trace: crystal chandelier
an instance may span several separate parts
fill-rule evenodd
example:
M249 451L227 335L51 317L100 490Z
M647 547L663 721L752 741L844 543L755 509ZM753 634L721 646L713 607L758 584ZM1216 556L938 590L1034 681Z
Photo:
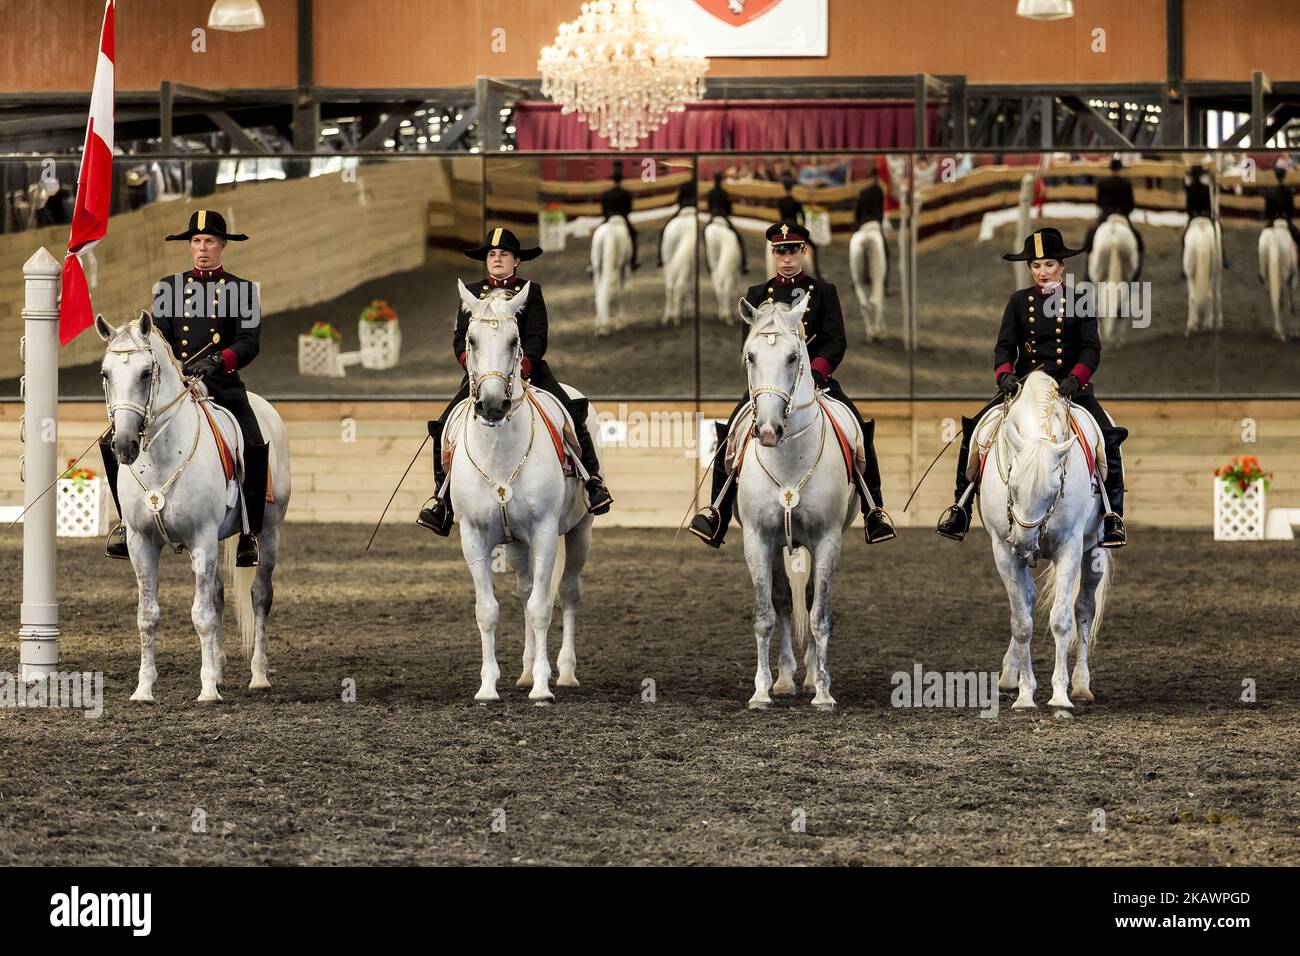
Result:
M598 135L608 140L613 148L632 148L666 122L670 113L683 112L686 103L702 100L708 60L692 48L686 36L670 27L661 4L655 0L595 0L583 3L579 19L561 25L554 43L542 49L538 65L542 78L541 93L561 105L563 114L575 113Z

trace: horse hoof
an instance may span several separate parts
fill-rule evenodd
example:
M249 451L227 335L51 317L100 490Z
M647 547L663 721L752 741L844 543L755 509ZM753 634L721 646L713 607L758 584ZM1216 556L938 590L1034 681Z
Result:
M530 672L529 674L522 675L518 678L515 684L516 688L532 688L533 680Z
M501 700L495 689L480 689L474 697L475 701L481 703L495 703Z
M797 687L793 680L789 678L780 678L772 687L770 692L776 695L789 696L793 696L797 694Z
M548 707L554 705L554 696L549 696L533 699L534 706L541 707Z
M814 708L823 712L829 712L833 711L836 705L836 701L832 700L819 702L819 701L814 700L812 704Z
M1023 711L1036 710L1037 706L1031 698L1027 699L1019 698L1012 705L1013 711Z
M223 699L219 693L215 691L210 695L202 694L196 699L196 703L219 703L223 702Z
M248 687L249 690L263 690L270 689L271 685L269 681L266 677L255 677L250 680Z
M1071 699L1079 702L1090 703L1094 701L1094 696L1087 687L1079 687L1071 690L1070 695Z
M1068 708L1056 706L1051 706L1051 712L1054 719L1073 719L1075 715L1072 708Z
M756 710L766 710L770 707L772 703L770 699L765 700L761 699L751 699L748 703L748 708Z
M575 675L561 675L557 680L557 686L562 687L575 688L581 686Z
M131 695L130 700L134 702L141 703L154 704L155 700L152 692L147 692L138 690Z

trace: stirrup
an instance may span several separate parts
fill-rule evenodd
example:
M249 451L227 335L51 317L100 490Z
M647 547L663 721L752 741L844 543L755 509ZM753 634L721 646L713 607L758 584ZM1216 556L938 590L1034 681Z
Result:
M249 532L240 534L236 547L236 567L257 567L260 560L260 543L257 536ZM246 537L252 544L251 553L240 548L244 543Z
M449 536L453 521L452 516L446 503L435 495L427 500L417 517L416 524L426 528L443 537ZM430 502L435 503L431 508Z
M969 530L971 520L963 508L955 504L947 509L941 517L936 527L936 533L952 540L963 541L965 535ZM945 525L950 519L960 515L962 526L960 530L949 530Z
M1105 538L1105 531L1103 531L1103 537L1098 543L1099 547L1110 549L1120 548L1126 546L1127 542L1127 536L1122 517L1115 512L1107 512L1103 517L1103 529L1105 526L1105 519L1114 517L1119 523L1118 531L1120 536L1118 540L1107 541Z
M109 533L106 542L105 551L106 557L123 560L129 559L129 553L124 525L119 522Z
M719 549L722 544L722 529L721 516L717 509L710 505L705 507L692 518L687 530L699 538L712 548Z
M897 537L897 533L893 525L891 516L882 507L877 507L864 518L864 528L867 544L884 543ZM881 516L888 531L887 535L875 538L871 537L870 518L877 515Z
M585 484L584 488L587 493L589 501L586 510L593 515L603 515L609 512L614 499L600 476L592 475ZM597 497L593 495L593 484L597 491L603 492L603 497Z

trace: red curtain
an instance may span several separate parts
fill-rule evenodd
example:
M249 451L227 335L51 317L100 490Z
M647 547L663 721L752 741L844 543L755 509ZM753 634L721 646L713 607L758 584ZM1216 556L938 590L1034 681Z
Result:
M914 145L914 105L908 100L781 100L767 101L708 102L688 105L683 113L675 115L638 147L649 154L659 150L746 151L904 148ZM586 152L610 149L607 141L595 135L575 114L561 115L559 105L547 102L522 102L515 105L515 118L517 149ZM938 107L932 103L927 109L927 140L933 143L938 128Z

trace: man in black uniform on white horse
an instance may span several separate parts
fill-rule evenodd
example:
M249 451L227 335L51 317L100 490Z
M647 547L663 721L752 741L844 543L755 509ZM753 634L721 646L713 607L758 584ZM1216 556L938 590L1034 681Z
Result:
M221 262L227 242L248 240L248 235L228 233L224 218L217 211L200 209L191 215L187 231L165 237L167 241L188 241L194 268L158 280L153 287L152 322L183 365L185 376L199 375L213 401L233 414L244 436L244 473L242 486L249 531L240 534L236 549L236 565L247 568L258 565L258 535L261 531L267 486L269 450L238 373L256 357L260 348L260 302L256 283L227 272ZM107 480L120 516L116 483L118 467L110 435L100 442ZM110 533L105 551L110 558L129 558L125 527L119 522Z
M801 267L809 231L794 222L778 222L765 232L778 267L777 276L749 288L744 298L756 308L769 301L792 306L805 297L811 298L803 319L811 370L816 386L851 409L862 425L866 457L864 480L870 501L859 484L867 543L881 543L897 536L891 521L882 506L881 479L873 443L874 420L864 420L832 376L847 348L843 317L835 285L805 274ZM718 425L719 452L714 458L711 503L694 516L688 529L712 548L721 548L733 512L736 496L736 483L727 476L723 447L736 416L751 401L747 392L733 411L725 427ZM749 337L749 325L741 325L742 343Z
M588 402L586 398L572 399L553 375L544 357L547 346L548 318L541 285L532 281L528 301L517 315L522 352L521 373L531 385L555 396L569 412L581 451L581 463L589 475L585 485L590 513L600 515L609 512L613 500L599 473L600 467L594 444L586 425ZM495 289L505 289L513 296L529 283L516 274L517 263L541 256L541 248L524 249L510 229L497 228L489 232L482 247L464 251L465 256L486 263L488 277L464 282L465 287L482 299ZM453 521L450 487L439 495L446 479L440 449L444 426L451 411L469 395L469 379L466 373L456 395L438 419L427 422L434 446L435 495L427 501L417 517L417 523L442 536L449 536ZM466 367L466 344L469 316L458 301L452 351L461 367Z

